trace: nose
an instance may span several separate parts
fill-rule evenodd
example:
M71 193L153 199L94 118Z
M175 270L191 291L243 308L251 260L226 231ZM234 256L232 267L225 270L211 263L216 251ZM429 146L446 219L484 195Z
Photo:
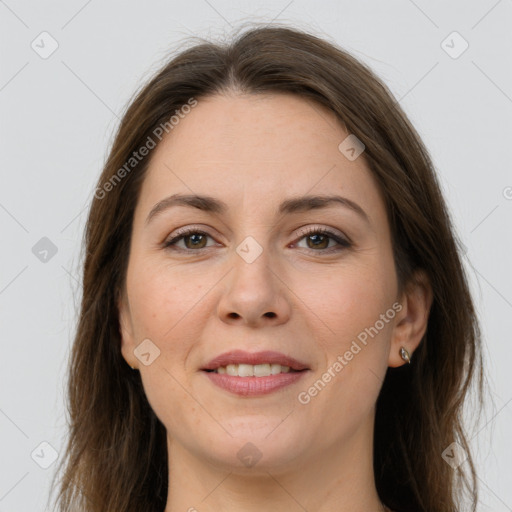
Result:
M218 304L218 315L222 321L231 324L245 325L251 327L276 326L286 322L290 319L291 310L289 286L286 282L283 272L272 258L269 250L263 250L256 259L246 258L243 252L233 254L232 262L232 269L226 277L221 299Z

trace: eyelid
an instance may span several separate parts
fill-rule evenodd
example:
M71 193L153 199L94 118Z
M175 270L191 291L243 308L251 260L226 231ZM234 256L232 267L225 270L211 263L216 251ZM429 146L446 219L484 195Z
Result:
M350 248L354 245L350 238L338 229L321 225L309 225L303 228L295 228L300 230L292 243L293 246L309 235L318 234L325 236L336 243L334 247L318 250L307 248L307 251L316 252L326 254L333 252L340 252ZM215 241L215 237L209 233L209 228L204 229L198 225L187 225L174 231L171 235L167 237L161 245L165 249L174 250L178 252L186 253L201 252L215 246L209 246L196 249L183 249L176 246L177 243L181 241L186 237L192 234L199 234L210 238Z
M343 232L337 229L330 226L318 225L312 224L314 225L309 224L304 227L294 228L293 232L294 231L299 230L300 237L306 235L313 231L322 230L332 231L332 232L352 243L349 237ZM196 224L198 225L192 224L176 229L172 234L167 236L165 240L169 240L183 234L196 230L199 232L204 231L208 236L212 237L215 236L207 232L209 230L214 228L206 227L202 228L202 225ZM217 236L220 238L220 235L214 235Z
M176 242L191 234L202 234L209 237L213 240L217 237L213 235L208 231L212 228L204 228L199 225L188 225L177 229L165 238L161 245L165 248L169 247L172 242Z
M334 235L345 240L348 243L352 244L351 239L343 232L335 228L329 226L319 225L309 225L303 228L300 228L299 237L303 237L308 235L312 233L323 232L330 236Z

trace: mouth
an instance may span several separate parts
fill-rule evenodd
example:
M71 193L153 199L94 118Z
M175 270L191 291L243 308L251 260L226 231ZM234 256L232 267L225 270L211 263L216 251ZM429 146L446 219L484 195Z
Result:
M233 350L215 357L200 370L233 376L246 377L263 377L285 373L290 373L303 371L309 369L306 364L290 356L274 351L262 351L254 353L248 352L241 350Z
M230 364L213 369L204 369L204 371L211 373L224 374L235 377L267 377L284 373L297 373L306 371L306 369L297 370L292 368L289 366L276 363L265 363L256 365L246 364Z
M206 375L213 384L219 388L241 397L255 397L270 394L297 383L310 369L306 364L290 356L274 351L264 351L252 353L240 350L234 350L220 355L210 361L205 367L201 368L202 373Z

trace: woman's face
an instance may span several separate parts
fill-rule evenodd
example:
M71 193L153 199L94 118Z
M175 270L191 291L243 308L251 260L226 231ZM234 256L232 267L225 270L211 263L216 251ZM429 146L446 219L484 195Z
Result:
M362 154L350 150L350 139L338 148L348 135L330 111L293 95L221 95L199 100L155 149L135 212L125 296L120 304L123 357L139 370L149 403L166 428L171 453L185 453L224 467L291 468L335 447L342 447L372 433L374 406L388 366L402 364L393 341L401 315L390 234L384 203ZM217 356L237 350L252 354L263 351L276 352L301 362L306 369L288 373L268 354L256 366L227 367L226 373L204 371ZM178 201L149 215L156 205L170 196L207 196L224 207L206 208L209 202L195 201L195 207ZM303 200L311 196L340 196L347 200L326 202ZM165 247L184 227L194 232ZM279 372L269 376L238 376L237 371L262 373Z

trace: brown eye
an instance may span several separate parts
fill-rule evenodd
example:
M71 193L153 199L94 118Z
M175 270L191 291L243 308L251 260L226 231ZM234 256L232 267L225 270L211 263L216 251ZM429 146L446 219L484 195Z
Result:
M201 231L195 230L190 229L182 232L168 241L164 243L164 248L174 247L175 246L179 249L184 250L188 250L192 251L196 249L202 249L206 247L206 241L210 236L206 233ZM177 244L179 241L183 240L185 247L178 247Z
M343 248L347 248L351 246L350 242L331 231L324 228L312 228L302 234L301 240L306 238L307 249L318 252L331 252L340 250ZM335 242L334 247L328 247L331 241Z
M307 249L311 251L323 253L336 252L351 246L351 243L337 234L325 228L311 228L303 233L299 240L306 239ZM190 228L182 231L168 241L164 243L164 248L180 251L189 252L208 248L207 239L212 238L208 233L195 229ZM330 242L335 242L334 246L329 246ZM183 240L183 246L177 245Z
M327 235L321 234L314 234L312 235L308 235L306 239L308 244L309 248L317 248L324 249L328 248L330 239Z
M200 233L193 233L193 234L182 237L187 248L203 248L205 245L207 235ZM190 241L190 247L188 246L187 241Z

